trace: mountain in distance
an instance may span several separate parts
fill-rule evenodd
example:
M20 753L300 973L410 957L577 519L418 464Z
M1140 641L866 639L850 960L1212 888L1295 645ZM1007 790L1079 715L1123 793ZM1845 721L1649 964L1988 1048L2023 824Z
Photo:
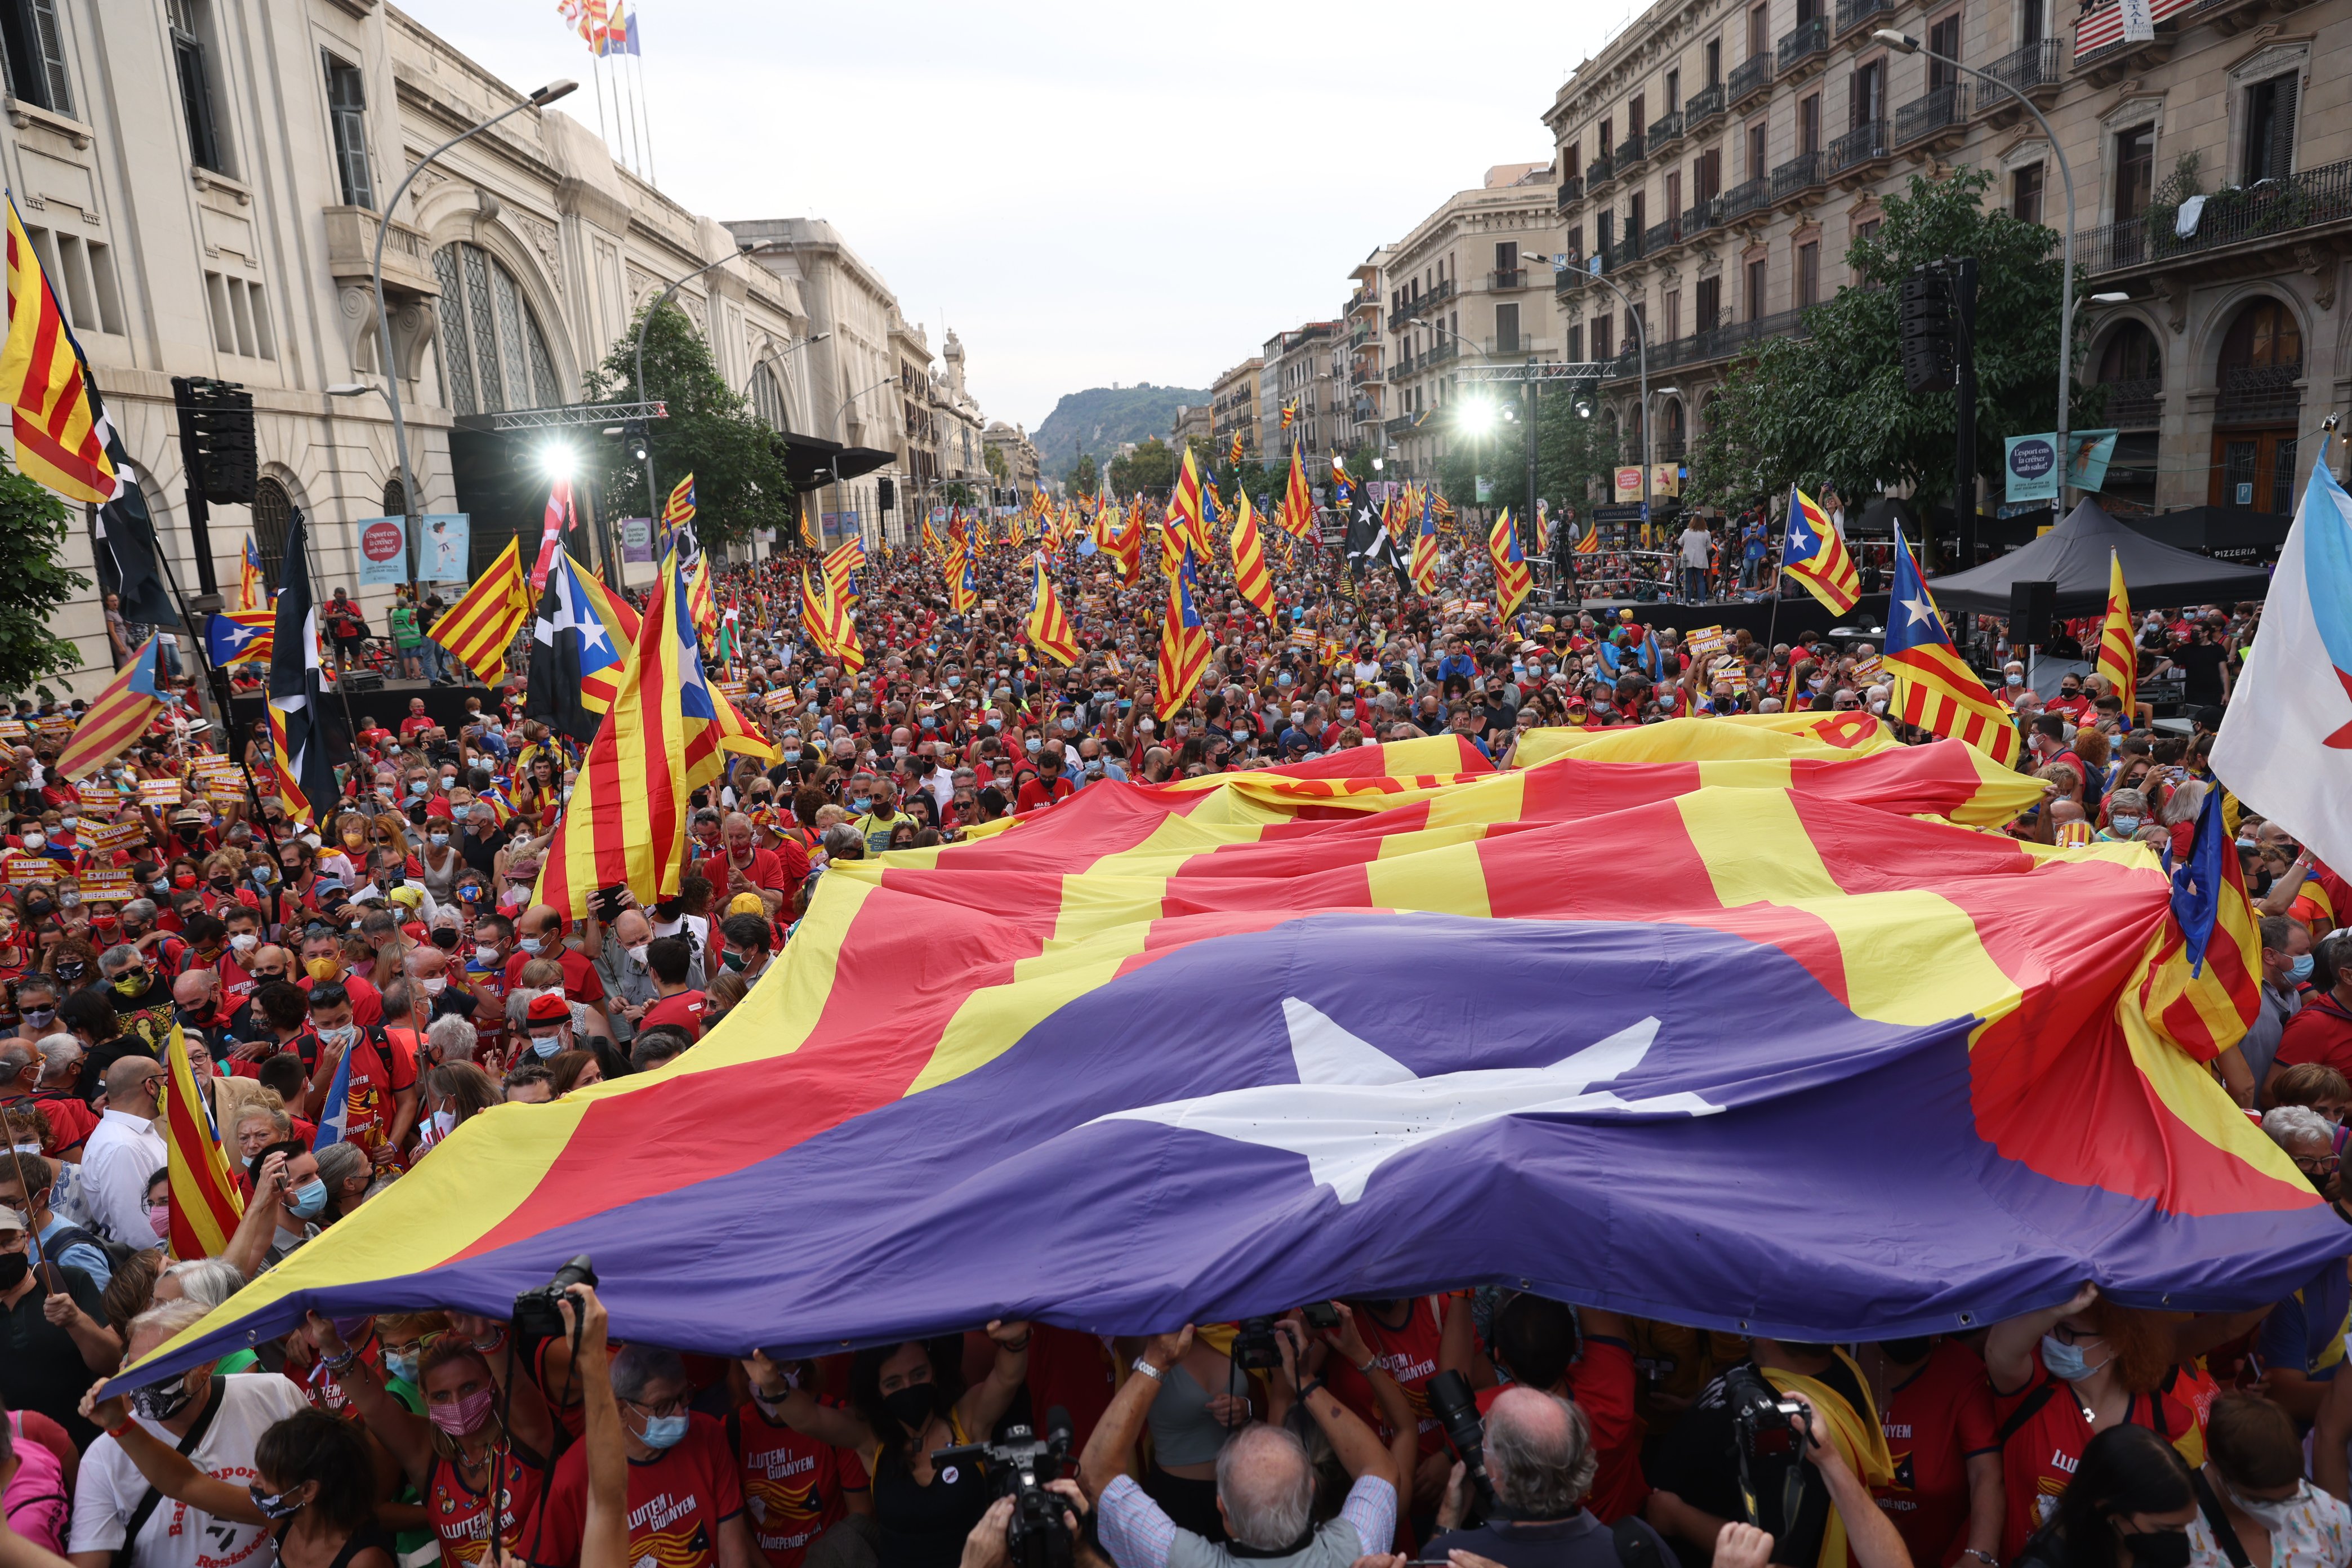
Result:
M1098 464L1106 464L1122 442L1141 442L1156 435L1165 440L1175 424L1178 407L1207 404L1212 396L1208 391L1147 384L1099 387L1066 395L1031 437L1041 453L1043 470L1049 478L1065 475L1081 454L1092 454Z

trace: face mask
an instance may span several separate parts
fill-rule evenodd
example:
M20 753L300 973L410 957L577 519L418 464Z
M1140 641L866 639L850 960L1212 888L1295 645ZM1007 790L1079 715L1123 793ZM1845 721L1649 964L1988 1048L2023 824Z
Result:
M450 835L446 832L434 832L428 835L428 842L435 847L442 847L447 845Z
M543 939L537 937L523 937L519 939L517 946L527 955L537 956L543 951Z
M61 979L71 982L79 981L86 974L88 964L82 960L68 960L58 963L56 972Z
M428 1418L436 1428L454 1436L462 1435L479 1427L489 1415L492 1407L495 1391L487 1385L447 1404L430 1404L427 1408Z
M473 952L476 962L483 965L494 965L499 961L500 955L496 948L486 945L478 945Z
M641 1438L648 1447L659 1450L665 1450L683 1440L688 1429L688 1417L685 1413L671 1415L646 1417Z
M2006 676L2006 685L2014 688L2021 687L2024 683L2023 675L2012 672Z
M2121 836L2128 837L2136 833L2143 820L2140 816L2126 814L2111 816L2111 822L2115 832Z
M136 997L145 991L149 984L147 973L142 968L127 972L113 982L113 988L121 994L126 997Z
M264 1514L266 1520L273 1522L290 1518L300 1510L301 1504L291 1500L289 1491L273 1495L265 1493L257 1484L249 1484L248 1490L257 1510Z
M47 1029L54 1021L56 1015L55 1008L26 1008L22 1015L24 1021L37 1029ZM2307 959L2302 962L2308 963Z
M424 994L429 996L436 996L442 993L446 985L446 977L435 976L420 980L418 983Z
M536 1056L542 1059L550 1058L560 1052L563 1045L561 1031L554 1034L530 1037L531 1047Z
M2291 960L2287 972L2290 978L2298 983L2308 980L2313 973L2315 966L2314 955L2306 953ZM33 1021L32 1015L28 1012L26 1016L28 1022Z
M872 805L871 797L854 797L850 804L853 811L860 815L864 815L870 811Z
M2080 1347L2063 1343L2053 1335L2043 1335L2041 1343L2043 1364L2053 1376L2068 1383L2082 1381L2097 1369L2090 1364ZM2110 1357L2097 1364L2101 1367L2106 1365Z
M58 898L61 907L68 909L79 907L82 902L82 897L78 889L66 889L59 893Z
M70 832L78 827L78 817L71 816L65 816L60 818L60 826L62 830Z
M1036 737L1029 737L1024 742L1025 750L1032 754L1037 753L1042 748L1042 741Z
M170 879L156 879L149 884L151 890L157 895L168 895L172 889L172 884ZM234 881L230 879L230 887L234 887Z
M640 967L645 967L649 943L639 943L629 947L625 950L629 960Z
M884 1395L883 1404L890 1415L908 1431L919 1433L937 1412L936 1385L929 1382L907 1386Z
M136 1414L150 1420L160 1422L168 1420L186 1407L194 1397L184 1374L168 1382L144 1386L131 1392L130 1402Z
M453 1131L457 1123L455 1110L442 1110L432 1112L431 1123L439 1138L446 1138Z
M409 793L414 796L422 797L427 794L427 784L422 780L411 781L409 787Z
M2189 1537L2184 1529L2171 1529L2123 1536L2122 1540L2136 1568L2188 1568L2192 1555Z
M2246 1498L2225 1480L2222 1485L2230 1501L2265 1530L2275 1534L2284 1527L2294 1510L2305 1505L2308 1499L2308 1483L2299 1483L2295 1494L2284 1500L2263 1500Z
M28 832L24 835L22 840L24 847L29 851L38 851L46 847L46 837L40 834Z
M746 966L743 955L732 949L722 950L721 963L727 969L738 972L743 971Z
M324 983L338 979L343 973L340 961L334 958L322 956L306 961L304 965L305 973L316 982Z
M391 1377L415 1384L418 1378L421 1362L421 1354L402 1355L387 1350L383 1357L384 1369ZM428 1415L437 1412L441 1406L429 1406Z
M12 1290L26 1279L29 1268L29 1259L25 1253L0 1254L0 1294Z
M288 1211L294 1218L307 1220L315 1216L324 1209L328 1192L322 1179L313 1177L294 1190L287 1203Z

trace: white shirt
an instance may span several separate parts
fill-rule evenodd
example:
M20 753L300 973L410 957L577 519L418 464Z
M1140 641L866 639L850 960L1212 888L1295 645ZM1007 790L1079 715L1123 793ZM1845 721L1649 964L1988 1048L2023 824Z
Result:
M253 1457L260 1435L274 1424L309 1406L300 1387L278 1373L215 1375L223 1391L221 1406L190 1458L195 1467L214 1478L241 1488L258 1481ZM267 1568L276 1558L268 1527L224 1521L164 1497L143 1524L134 1548L133 1568ZM68 1543L69 1551L110 1552L122 1546L129 1518L150 1488L114 1438L101 1434L81 1458ZM155 1422L133 1416L152 1436L175 1447L179 1440Z
M107 1108L86 1142L82 1164L81 1205L95 1226L110 1239L138 1249L157 1245L146 1211L146 1192L151 1176L168 1163L167 1142L153 1120Z

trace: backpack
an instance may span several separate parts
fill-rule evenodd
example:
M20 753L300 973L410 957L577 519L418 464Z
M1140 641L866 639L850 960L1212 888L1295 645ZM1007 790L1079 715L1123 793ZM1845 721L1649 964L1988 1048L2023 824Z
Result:
M87 1244L97 1248L106 1256L110 1271L118 1271L125 1268L137 1254L136 1249L77 1226L66 1225L41 1242L45 1259L55 1260L59 1254L75 1246Z

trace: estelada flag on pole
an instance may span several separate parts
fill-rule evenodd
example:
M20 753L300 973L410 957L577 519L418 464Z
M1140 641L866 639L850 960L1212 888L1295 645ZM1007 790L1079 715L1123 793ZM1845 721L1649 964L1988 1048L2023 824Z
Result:
M165 1105L170 1205L169 1230L173 1255L181 1259L217 1257L224 1252L243 1216L243 1201L211 1111L195 1082L182 1030L175 1025L170 1034L164 1060L169 1071Z

